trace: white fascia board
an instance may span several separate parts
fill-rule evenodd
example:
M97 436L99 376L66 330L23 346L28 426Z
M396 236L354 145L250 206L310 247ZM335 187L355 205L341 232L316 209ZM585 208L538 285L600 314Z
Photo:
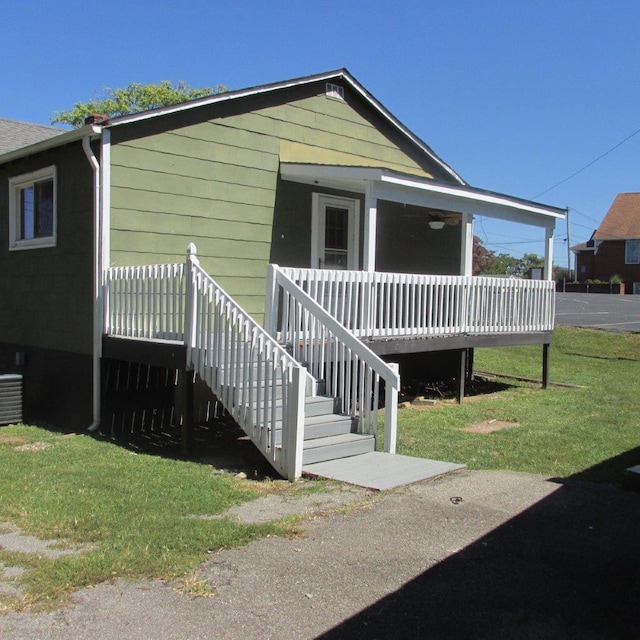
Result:
M316 75L270 84L233 91L229 91L173 105L126 116L121 116L114 119L110 126L117 126L153 118L164 115L175 113L213 104L227 102L240 98L268 93L278 90L325 80L334 79L338 77L346 77L342 71L333 71Z
M418 181L391 175L384 175L380 180L384 183L389 183L448 196L452 196L475 203L508 208L558 219L565 219L565 213L559 208L521 201L507 196L468 188L462 189L452 186L435 184L424 181Z
M0 165L26 156L35 154L80 140L86 136L96 137L101 134L102 128L94 125L88 125L81 128L68 131L36 143L10 151L0 156Z

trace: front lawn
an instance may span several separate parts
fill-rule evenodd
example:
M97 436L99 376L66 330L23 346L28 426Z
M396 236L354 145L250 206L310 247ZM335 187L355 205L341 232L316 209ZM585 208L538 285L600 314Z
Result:
M268 490L293 490L287 481L252 483L229 473L218 474L208 465L134 453L122 447L84 435L65 435L30 426L0 427L0 534L9 532L16 527L22 532L47 540L64 540L62 547L81 545L83 553L53 558L42 553L0 550L0 582L5 566L26 570L15 585L23 588L24 598L16 598L0 588L0 611L60 604L75 589L117 578L157 578L171 580L182 579L189 589L188 575L213 551L246 543L256 537L289 533L287 526L281 523L249 525L216 516L228 508L256 498Z
M404 408L399 410L399 432L398 453L463 463L472 469L504 469L529 472L558 477L578 476L599 481L619 483L624 467L640 463L640 413L637 408L640 373L640 334L617 334L574 328L557 328L550 352L550 379L554 381L580 385L585 388L551 387L542 391L540 385L497 378L510 386L497 392L469 398L460 406L452 402L441 403L435 408ZM541 379L541 346L480 349L475 351L475 369ZM471 433L463 431L466 426L493 421L513 422L520 426L489 433Z

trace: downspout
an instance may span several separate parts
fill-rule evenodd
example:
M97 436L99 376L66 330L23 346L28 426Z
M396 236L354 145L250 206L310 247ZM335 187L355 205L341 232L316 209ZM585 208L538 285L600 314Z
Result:
M91 166L93 174L93 213L94 223L93 246L93 337L92 360L93 420L87 431L94 432L99 429L100 424L101 364L102 318L102 267L101 244L101 229L102 223L100 165L91 147L91 135L82 137L82 146L85 154ZM101 128L94 126L94 134L101 134Z

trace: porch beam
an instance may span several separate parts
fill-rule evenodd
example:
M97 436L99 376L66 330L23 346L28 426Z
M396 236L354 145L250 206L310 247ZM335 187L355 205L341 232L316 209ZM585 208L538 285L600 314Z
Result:
M550 214L543 215L531 209L517 207L507 201L501 202L496 198L496 202L479 200L459 192L455 193L444 193L417 188L408 188L404 185L388 182L381 182L376 185L376 196L380 199L409 204L417 206L472 215L477 215L519 223L537 227L548 228ZM555 215L552 219L555 224Z
M364 231L363 254L363 270L369 272L375 272L376 254L377 215L377 199L374 193L372 181L367 179L365 189L364 212Z

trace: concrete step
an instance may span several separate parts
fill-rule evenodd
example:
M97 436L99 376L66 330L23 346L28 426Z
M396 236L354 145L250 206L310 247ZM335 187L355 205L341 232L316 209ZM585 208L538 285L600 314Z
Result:
M375 439L373 435L358 434L350 433L305 441L303 452L303 465L359 455L373 451L375 448Z

